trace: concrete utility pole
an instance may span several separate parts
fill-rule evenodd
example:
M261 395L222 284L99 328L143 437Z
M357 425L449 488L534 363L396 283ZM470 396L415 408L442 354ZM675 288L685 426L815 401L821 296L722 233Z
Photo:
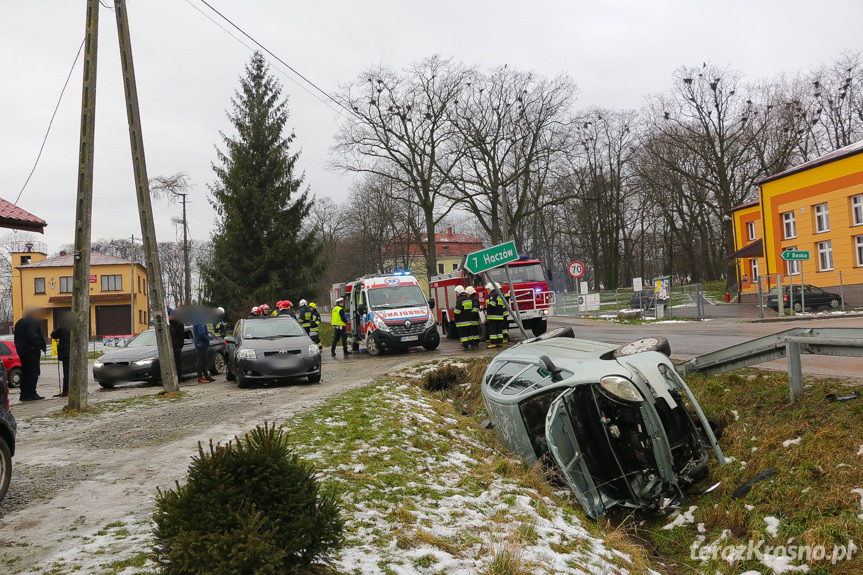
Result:
M162 381L164 389L168 392L180 391L166 319L165 294L162 281L150 192L145 160L143 139L133 62L129 27L125 0L115 0L115 11L118 31L124 86L139 214L150 294L150 311L156 335Z
M75 317L71 332L70 369L70 387L67 405L69 409L82 411L87 409L88 377L88 346L90 334L90 300L89 295L93 173L93 157L95 124L99 0L87 0L87 9L81 118L74 254L72 313Z

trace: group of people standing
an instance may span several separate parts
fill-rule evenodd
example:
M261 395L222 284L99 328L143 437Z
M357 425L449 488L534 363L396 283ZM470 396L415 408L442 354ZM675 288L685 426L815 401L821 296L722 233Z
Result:
M481 304L476 289L472 286L465 288L461 286L455 286L456 300L454 311L459 338L464 350L478 349L481 340L480 319ZM485 287L488 294L485 307L489 342L488 348L493 349L508 341L508 323L509 315L503 297L497 294L501 293L499 284L488 283Z
M322 349L322 344L319 336L320 326L322 321L320 313L318 312L316 303L301 299L297 311L293 312L293 303L289 300L284 300L277 302L275 310L272 310L268 304L263 304L252 308L249 319L255 319L269 317L292 317L297 320L319 349Z
M47 351L47 342L36 316L36 311L29 311L14 325L14 343L21 362L20 401L24 402L44 399L37 391L38 379L41 373L41 355ZM69 392L69 369L71 342L71 318L69 314L64 314L50 335L51 339L57 340L57 356L62 366L62 389L55 397L67 397Z

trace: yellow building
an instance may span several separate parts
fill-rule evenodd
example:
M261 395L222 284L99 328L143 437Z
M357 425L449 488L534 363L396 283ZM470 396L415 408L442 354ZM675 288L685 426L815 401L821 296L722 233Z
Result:
M840 285L844 286L846 302L851 305L863 305L863 140L759 181L759 201L732 209L738 265L741 272L741 284L744 291L758 288L751 280L759 276L784 276L783 283L791 279L798 283L802 272L804 282L838 293ZM809 251L809 261L787 262L780 258L784 250Z
M128 335L146 330L149 322L147 277L145 268L128 260L98 253L91 253L91 274L89 280L91 337L99 338L112 335ZM43 331L47 334L52 331L62 313L71 310L72 300L74 255L62 253L59 257L50 258L42 251L12 252L12 268L14 321L20 319L26 309L41 309L40 316Z
M409 271L419 282L424 292L428 293L429 278L427 277L426 262L422 249L412 236L406 234L393 239L384 249L385 266L387 272L398 271ZM449 227L446 233L435 234L437 275L459 270L464 255L483 249L483 243L481 239L465 234L453 232L453 228ZM427 248L427 234L422 234L421 241Z

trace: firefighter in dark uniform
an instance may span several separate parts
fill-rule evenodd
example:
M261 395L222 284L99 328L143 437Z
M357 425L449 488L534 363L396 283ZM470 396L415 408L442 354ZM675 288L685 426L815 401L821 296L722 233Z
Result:
M470 286L466 289L466 293L470 296L472 304L472 313L470 325L470 330L471 336L470 343L470 347L477 350L481 339L480 318L480 303L478 294L473 286Z
M301 299L299 303L298 314L298 320L308 335L310 333L312 320L312 316L311 309L305 299Z
M456 286L455 291L457 296L454 308L455 322L460 340L465 351L469 350L471 346L472 336L473 303L469 294L467 294L463 286Z
M486 314L488 331L489 349L497 348L503 344L503 325L505 310L505 306L503 300L495 291L495 284L490 283L485 286L487 291L486 300Z
M319 335L320 325L322 321L321 315L317 310L316 303L312 302L308 304L311 311L311 322L309 334L313 341L318 345L319 349L322 349L322 344Z
M509 343L509 325L510 315L506 305L504 307L504 322L503 320L501 335L502 333L502 343ZM504 296L506 302L511 309L511 298L508 292Z

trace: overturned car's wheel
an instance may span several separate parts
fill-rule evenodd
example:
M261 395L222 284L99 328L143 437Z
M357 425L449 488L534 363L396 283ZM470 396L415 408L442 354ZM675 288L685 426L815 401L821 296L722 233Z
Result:
M670 344L666 338L661 336L652 336L650 337L642 338L618 347L614 352L614 358L632 355L649 351L656 351L662 353L667 356L670 356L671 352Z

